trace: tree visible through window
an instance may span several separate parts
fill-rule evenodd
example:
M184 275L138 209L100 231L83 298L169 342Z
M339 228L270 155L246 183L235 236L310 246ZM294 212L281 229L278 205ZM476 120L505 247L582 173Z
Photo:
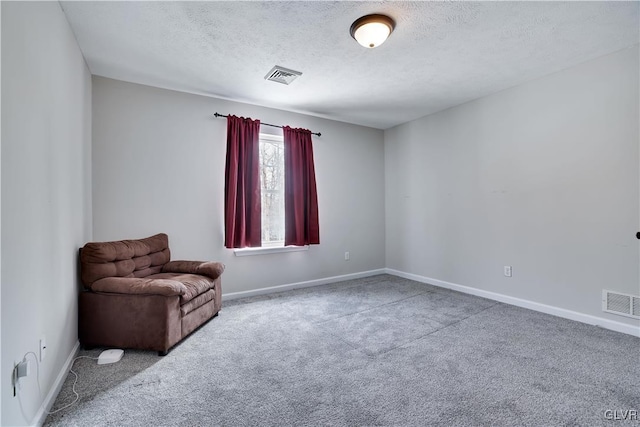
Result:
M261 219L262 224L261 233L262 246L284 246L284 240L285 227L284 218L284 151L283 138L279 136L264 134L260 134L260 169L261 191L261 202L262 206Z

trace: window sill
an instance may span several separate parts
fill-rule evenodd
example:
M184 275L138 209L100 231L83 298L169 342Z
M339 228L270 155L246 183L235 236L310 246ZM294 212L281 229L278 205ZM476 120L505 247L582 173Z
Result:
M263 255L267 254L289 252L306 251L310 248L307 244L306 246L290 246L264 247L250 248L234 249L235 256L246 256Z

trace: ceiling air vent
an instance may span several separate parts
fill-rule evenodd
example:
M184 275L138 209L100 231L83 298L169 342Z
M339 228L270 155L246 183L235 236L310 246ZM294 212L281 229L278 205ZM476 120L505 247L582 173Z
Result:
M296 71L279 66L275 65L264 78L268 80L288 85L303 73Z
M640 296L638 296L603 290L602 301L602 307L603 311L624 316L640 319Z

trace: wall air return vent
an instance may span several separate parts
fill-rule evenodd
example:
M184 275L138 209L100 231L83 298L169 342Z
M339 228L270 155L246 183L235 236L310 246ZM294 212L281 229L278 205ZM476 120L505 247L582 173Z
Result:
M303 73L296 71L279 66L275 65L264 78L268 80L288 85Z
M628 317L640 319L640 296L615 292L606 290L603 290L602 297L602 307L603 311Z

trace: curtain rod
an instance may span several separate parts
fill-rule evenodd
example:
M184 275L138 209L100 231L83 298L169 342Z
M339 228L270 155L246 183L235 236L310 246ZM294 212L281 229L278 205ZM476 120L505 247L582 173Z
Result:
M283 126L270 124L261 122L260 124L262 125L271 126L269 127L283 128ZM216 112L214 115L216 117L229 117L226 115L220 114ZM320 138L321 134L320 132L317 133L311 132L311 134L316 135Z

